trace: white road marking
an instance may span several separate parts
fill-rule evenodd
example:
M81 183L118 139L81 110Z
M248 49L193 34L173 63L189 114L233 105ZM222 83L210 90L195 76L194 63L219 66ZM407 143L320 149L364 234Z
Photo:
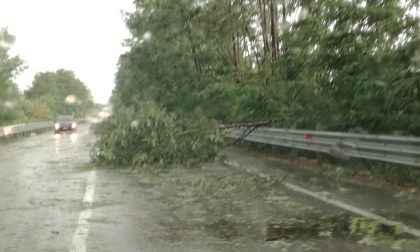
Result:
M87 184L85 192L83 199L83 205L85 209L80 213L76 230L74 234L72 246L70 252L86 252L86 242L88 238L90 225L89 220L92 214L92 209L91 209L94 199L96 173L97 171L91 171L89 175L87 180Z
M337 200L333 199L327 197L321 193L314 192L304 188L291 183L285 183L286 187L294 191L299 192L306 195L317 199L329 204L364 217L373 219L385 225L390 226L401 226L404 232L412 235L416 237L420 238L420 230L406 225L400 222L394 221L365 210L356 207Z
M322 201L326 203L337 207L356 214L364 217L373 219L385 225L390 226L398 226L402 228L405 233L410 234L420 239L420 230L409 226L401 222L390 220L386 218L373 213L337 200L329 198L321 193L312 191L299 186L289 182L285 182L284 184L286 188L295 191ZM228 165L235 168L241 168L241 166L235 162L224 162Z
M86 188L86 191L83 199L83 203L84 207L88 207L87 208L91 207L93 202L94 198L95 185L93 184L88 184Z

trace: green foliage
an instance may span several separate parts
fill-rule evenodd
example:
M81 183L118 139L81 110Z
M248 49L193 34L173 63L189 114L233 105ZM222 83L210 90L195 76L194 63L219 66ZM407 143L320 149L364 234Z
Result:
M392 249L404 251L417 251L420 246L420 240L404 239L399 239L392 244Z
M392 241L396 239L396 238L404 233L403 229L399 226L388 227L380 223L376 220L364 217L355 217L350 219L349 224L350 233L356 235L363 236L359 243L367 245L375 245L382 241Z
M51 110L49 104L41 100L26 100L24 101L23 102L23 110L25 114L26 117L32 120L37 121L44 121L53 120L54 118L54 112Z
M419 39L420 29L418 16L412 15L417 0L410 0L402 4L398 1L358 1L336 0L326 1L288 0L242 1L230 0L226 1L212 0L205 1L187 0L159 1L135 0L136 11L126 15L126 23L132 34L132 39L126 41L129 51L120 56L116 78L116 86L111 100L118 114L130 110L127 121L135 121L143 109L139 102L149 100L175 118L168 121L175 125L162 135L173 139L168 132L187 126L184 130L203 127L206 122L248 121L263 118L271 118L274 126L286 128L294 128L420 135L420 122L417 116L420 112L420 46ZM211 142L210 135L174 139L176 147L192 154L192 160L198 159L193 153L202 153ZM150 158L146 155L138 155L135 160L138 164ZM184 157L173 158L171 153L167 154L169 159L186 161ZM156 150L149 149L140 153L149 153ZM163 151L173 150L170 144Z
M51 114L50 112L55 115L62 114L73 114L77 117L83 117L93 106L92 97L90 91L83 82L78 79L72 71L61 69L54 72L49 72L37 73L34 78L32 85L29 89L25 91L25 97L29 100L47 107L50 111L44 111L39 113L47 114Z
M396 1L367 1L363 4L353 1L343 1L338 0L318 2L300 1L290 9L301 7L308 12L307 17L295 22L282 36L282 40L287 47L279 61L278 81L282 86L276 89L288 93L289 87L301 84L308 92L299 92L292 105L286 107L286 120L279 121L282 127L315 128L345 131L360 128L370 132L418 134L419 130L417 121L412 117L417 109L419 75L418 68L413 65L415 52L420 50L418 38L419 25L418 18L408 15L409 5L403 6ZM402 87L405 91L404 95L399 91ZM416 1L408 1L411 5ZM401 103L404 99L408 103Z
M5 124L11 123L23 117L24 116L21 107L21 97L17 85L13 81L14 77L21 71L23 70L23 63L17 55L13 57L9 55L9 47L13 44L15 39L6 29L0 28L0 125Z
M0 31L0 125L31 120L53 120L56 115L61 114L73 114L78 117L83 117L93 107L93 103L90 91L87 88L79 79L77 79L73 72L61 69L55 72L38 73L35 77L33 84L29 89L25 91L25 97L22 96L17 86L14 82L16 75L25 69L22 60L17 56L13 57L9 55L9 49L16 39L5 29L1 28Z
M420 128L416 115L420 112L419 99L420 78L419 71L420 62L419 23L418 17L411 15L416 2L412 0L403 5L396 1L367 1L363 2L342 0L324 1L224 1L212 0L199 4L192 0L177 0L169 2L138 0L134 2L139 10L127 16L127 25L133 33L133 39L128 42L132 50L121 56L116 80L117 84L113 97L115 103L125 106L135 103L138 99L153 100L169 111L187 117L199 114L209 118L224 121L248 120L271 117L275 126L291 128L304 128L348 131L361 130L365 132L419 134ZM281 23L275 17L281 18Z
M123 108L111 121L107 121L98 126L99 139L92 150L91 155L94 161L114 166L129 166L147 169L163 168L164 169L180 165L189 165L197 162L210 160L216 156L221 146L223 139L214 126L209 128L209 122L202 120L180 120L176 118L175 114L166 112L165 110L160 108L153 102L143 102L136 105L141 109L136 110L132 107ZM187 131L192 128L194 131Z
M395 250L412 251L417 251L420 244L420 240L416 239L409 239L404 235L404 231L402 227L398 225L390 227L382 224L375 220L369 218L361 217L354 217L349 219L349 229L351 234L361 237L360 244L371 246L383 246L390 247Z
M23 70L22 61L18 56L11 57L9 54L9 49L15 40L14 36L9 33L6 29L0 27L0 87L2 90L10 85L13 77L22 70Z

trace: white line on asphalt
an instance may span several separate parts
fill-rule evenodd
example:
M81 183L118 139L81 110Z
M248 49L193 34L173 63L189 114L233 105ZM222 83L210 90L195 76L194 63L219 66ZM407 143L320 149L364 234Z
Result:
M390 226L398 226L402 227L405 232L414 236L420 238L420 230L406 225L400 222L395 221L387 219L381 216L375 214L371 212L358 208L337 200L331 199L320 193L314 192L304 188L291 183L285 183L286 187L294 191L299 192L306 195L317 199L340 208L364 217L373 219L385 225Z
M312 191L291 183L287 182L284 183L285 187L291 190L295 191L322 201L326 203L337 207L356 214L364 217L373 219L385 225L390 226L398 226L402 228L405 233L410 234L420 239L420 230L409 226L404 224L404 223L391 220L373 213L351 205L345 203L337 200L333 199L327 197L321 193ZM239 168L241 167L238 163L229 161L224 161L225 164L235 168Z
M84 196L83 201L84 210L80 213L76 230L74 234L71 252L86 252L86 242L88 238L89 232L89 226L90 228L89 220L92 214L92 209L91 209L94 199L96 173L97 171L91 171L87 179L87 184Z

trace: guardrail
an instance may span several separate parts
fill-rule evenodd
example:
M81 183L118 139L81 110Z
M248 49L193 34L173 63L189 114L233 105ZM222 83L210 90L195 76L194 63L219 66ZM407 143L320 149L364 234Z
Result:
M238 139L242 138L247 141L274 145L330 154L342 158L351 157L381 161L398 164L420 167L420 137L405 137L385 135L380 135L358 134L335 132L306 130L298 130L260 127L252 131L247 127L234 128L224 129L224 132L227 137Z
M28 133L29 134L35 132L41 131L47 129L52 129L54 123L50 122L36 122L38 123L18 124L9 126L1 127L0 128L0 139L5 138L12 138L17 135L22 134Z

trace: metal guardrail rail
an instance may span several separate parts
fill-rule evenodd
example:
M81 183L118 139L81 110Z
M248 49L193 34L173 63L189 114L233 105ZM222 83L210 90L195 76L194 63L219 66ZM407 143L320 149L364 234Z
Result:
M2 127L0 127L0 139L5 138L12 138L16 135L27 133L31 133L43 130L49 128L53 129L52 128L54 123L50 122L39 122L35 123L19 124Z
M326 153L343 158L347 157L351 157L381 161L398 164L420 167L420 137L405 137L385 135L356 134L348 133L321 131L284 129L260 127L249 133L249 127L234 128L224 129L225 135L230 138L238 139L242 138L247 141L268 144L305 150Z

